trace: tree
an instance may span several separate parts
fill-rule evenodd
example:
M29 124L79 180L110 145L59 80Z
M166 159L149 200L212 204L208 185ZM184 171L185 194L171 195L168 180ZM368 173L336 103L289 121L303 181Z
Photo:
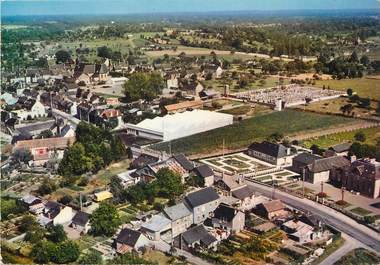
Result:
M47 231L45 229L38 225L38 226L33 227L33 229L26 232L26 234L24 240L30 242L34 244L42 241L45 237Z
M99 235L112 236L115 232L120 223L120 218L116 208L112 205L107 203L101 203L99 207L95 210L90 218L91 228L91 232L95 235Z
M47 177L43 180L43 181L41 185L39 187L37 191L40 195L44 195L49 194L56 190L57 188L55 182Z
M148 101L152 100L161 93L164 86L163 80L160 74L156 73L149 73L151 74L143 73L134 73L130 78L124 85L124 92L127 98L131 101L135 101L140 99L144 99Z
M44 263L44 264L48 263L57 252L57 248L55 244L49 241L45 240L42 240L35 244L32 250L31 254L34 259L35 262L40 263Z
M71 58L71 56L69 52L65 50L58 50L55 54L57 64L58 63L64 63L68 62Z
M72 174L79 175L87 172L91 170L94 166L93 161L86 151L84 146L80 143L76 143L67 149L61 162L58 169L58 173L66 177L70 177Z
M100 253L96 251L92 251L90 250L82 256L78 262L78 264L82 265L97 264L102 264L102 257Z
M13 159L19 163L23 163L27 164L28 162L32 160L33 157L32 156L31 152L28 150L18 149L20 150L16 150L13 155Z
M74 242L70 240L59 243L56 248L56 254L51 257L51 261L52 261L59 264L65 264L75 262L79 257L80 253L79 246Z
M48 237L49 240L55 243L59 243L64 241L67 240L67 235L62 225L55 225L57 226L53 226L48 229L49 234Z
M110 180L110 191L113 195L113 200L118 203L125 201L125 195L126 193L121 181L118 177L119 176L112 176Z
M187 184L191 186L200 187L204 187L205 183L204 178L196 174L191 174L189 178L187 180Z
M363 55L360 60L360 64L361 63L366 66L368 66L370 62L369 58L367 57L369 56Z
M353 90L350 88L348 88L347 90L347 94L350 98L353 94Z
M66 194L58 200L61 204L68 205L71 201L72 203L73 197L71 195L67 194Z
M157 173L156 175L157 181L159 188L160 194L168 198L174 197L179 195L183 193L184 188L182 182L182 177L177 173L173 171L168 168L161 168Z
M354 136L355 140L361 142L365 142L366 140L366 135L361 131L357 132Z
M341 110L343 114L348 113L346 114L350 114L353 110L354 109L352 105L353 104L348 104L341 106L340 110Z
M276 142L281 142L284 137L284 135L282 133L276 132L272 134L271 134L268 139L269 141Z
M97 55L98 57L107 58L111 59L112 57L112 50L106 46L102 46L97 48Z
M19 228L20 232L24 233L32 229L33 229L38 226L38 222L37 222L35 217L32 215L28 215L30 214L23 216L20 223Z
M39 134L37 138L49 138L53 137L53 134L51 130L45 130L43 131Z

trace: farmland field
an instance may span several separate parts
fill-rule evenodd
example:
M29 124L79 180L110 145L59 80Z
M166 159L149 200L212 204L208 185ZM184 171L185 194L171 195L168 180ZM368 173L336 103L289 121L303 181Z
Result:
M319 87L326 86L330 86L331 89L337 90L341 90L345 91L349 88L352 88L354 92L355 92L361 97L369 97L372 99L380 100L380 81L375 79L362 78L360 79L353 79L335 80L331 80L317 81L316 85Z
M292 110L286 110L282 112L276 112L259 116L244 120L239 123L210 131L171 141L172 151L176 153L196 154L201 153L208 153L222 149L223 139L225 140L225 147L228 149L234 149L246 147L253 141L260 141L265 139L275 132L280 132L286 135L291 135L300 131L307 131L326 128L340 124L352 122L352 119L338 116L331 116ZM152 146L159 150L165 150L169 147L167 143L163 143Z
M365 143L368 144L376 144L377 139L380 138L380 127L375 127L373 128L363 129L355 131L345 132L343 132L326 136L323 136L315 139L311 139L303 142L303 145L308 148L309 148L314 144L315 144L322 148L327 148L334 145L344 142L353 142L355 134L360 131L364 133L366 137L366 139Z

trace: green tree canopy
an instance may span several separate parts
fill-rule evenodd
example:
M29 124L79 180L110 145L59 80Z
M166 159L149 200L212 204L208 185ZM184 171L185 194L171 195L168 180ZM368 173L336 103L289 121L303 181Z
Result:
M112 205L107 203L101 203L99 207L93 213L90 219L91 227L91 232L95 235L99 235L112 236L115 232L120 223L120 217L115 206Z
M58 50L55 54L56 58L56 62L59 63L65 63L71 59L71 56L69 52L65 50Z
M124 91L127 99L131 101L135 101L140 99L144 99L150 101L157 97L161 93L164 86L163 79L160 74L156 73L135 73L130 76L128 81L124 85Z
M67 240L67 235L62 225L55 225L57 226L53 226L48 229L49 234L48 237L49 240L56 243L62 242L66 240Z

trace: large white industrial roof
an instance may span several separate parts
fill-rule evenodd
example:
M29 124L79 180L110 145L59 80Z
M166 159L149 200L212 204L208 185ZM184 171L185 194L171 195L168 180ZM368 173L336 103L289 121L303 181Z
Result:
M170 114L163 117L156 117L152 119L146 119L134 126L141 129L153 131L161 133L164 135L164 140L169 140L186 136L204 131L210 130L232 124L233 122L233 115L215 112L203 110L193 110L180 113Z

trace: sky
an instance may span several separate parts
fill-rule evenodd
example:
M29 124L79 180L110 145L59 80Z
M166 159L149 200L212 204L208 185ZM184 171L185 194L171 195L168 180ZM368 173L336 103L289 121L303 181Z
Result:
M186 12L230 11L276 10L317 9L369 9L380 8L380 0L1 0L1 12L2 16L22 15L54 15L99 14L121 14L144 13Z

